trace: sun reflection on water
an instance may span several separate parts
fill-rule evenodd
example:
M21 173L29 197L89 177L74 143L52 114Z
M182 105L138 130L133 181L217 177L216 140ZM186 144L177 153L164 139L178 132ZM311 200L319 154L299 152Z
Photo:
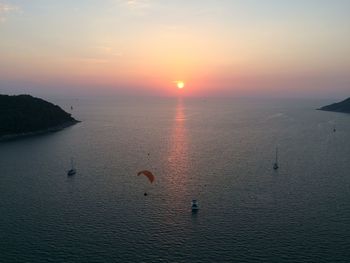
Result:
M176 107L175 115L169 141L168 169L168 173L166 187L168 187L169 194L178 196L184 196L186 190L186 186L188 179L189 166L188 135L187 137L186 120L185 107L183 99L179 97Z

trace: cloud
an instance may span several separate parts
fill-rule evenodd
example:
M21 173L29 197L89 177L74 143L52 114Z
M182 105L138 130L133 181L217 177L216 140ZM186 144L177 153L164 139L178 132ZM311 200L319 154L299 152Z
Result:
M101 58L87 57L70 57L68 58L64 58L64 61L70 63L79 64L80 66L83 65L97 65L106 64L110 62L108 59Z
M139 14L143 14L151 7L151 3L150 0L117 0L117 3L128 8L128 9L134 13Z
M148 8L150 4L149 1L145 0L128 0L127 3L127 5L131 8L135 9L144 8Z
M113 43L106 42L91 48L93 52L94 52L101 56L116 57L121 57L124 55L122 51L114 47Z
M17 6L4 3L1 3L0 1L0 15L2 15L17 11L19 10L19 7Z
M19 7L14 5L9 4L1 2L0 3L0 23L5 21L7 17L8 14L19 11Z

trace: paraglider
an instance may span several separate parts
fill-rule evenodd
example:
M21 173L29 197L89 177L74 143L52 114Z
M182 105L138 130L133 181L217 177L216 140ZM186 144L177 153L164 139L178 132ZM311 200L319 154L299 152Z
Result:
M146 170L143 170L139 172L138 172L137 176L138 174L138 176L143 175L147 177L151 184L152 183L153 183L154 179L155 181L155 177L150 171ZM147 196L148 195L146 191L144 194L144 196Z
M152 184L155 179L155 177L150 171L146 170L144 170L139 172L138 172L137 176L138 174L138 176L143 175L147 177Z

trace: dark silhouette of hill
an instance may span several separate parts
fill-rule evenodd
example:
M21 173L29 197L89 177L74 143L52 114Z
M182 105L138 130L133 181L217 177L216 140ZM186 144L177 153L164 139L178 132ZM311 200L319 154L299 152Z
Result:
M350 113L350 97L346 99L345 100L338 103L331 104L320 108L320 110L329 111L337 112Z
M29 95L20 95L16 96L0 95L0 139L12 138L20 136L41 133L58 130L77 123L78 121L74 119L71 115L63 110L58 106L48 102L42 99L33 97Z

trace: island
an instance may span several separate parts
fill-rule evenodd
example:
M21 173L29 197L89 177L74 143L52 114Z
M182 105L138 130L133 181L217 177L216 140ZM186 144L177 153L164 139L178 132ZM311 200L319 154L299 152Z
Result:
M343 101L336 103L325 106L320 108L319 110L327 111L338 112L346 113L350 113L350 97Z
M79 122L79 121L73 118L70 114L66 112L58 106L39 98L33 97L29 95L16 95L12 96L8 95L0 95L0 141L9 140L20 137L45 133L50 132L57 131L75 124Z

